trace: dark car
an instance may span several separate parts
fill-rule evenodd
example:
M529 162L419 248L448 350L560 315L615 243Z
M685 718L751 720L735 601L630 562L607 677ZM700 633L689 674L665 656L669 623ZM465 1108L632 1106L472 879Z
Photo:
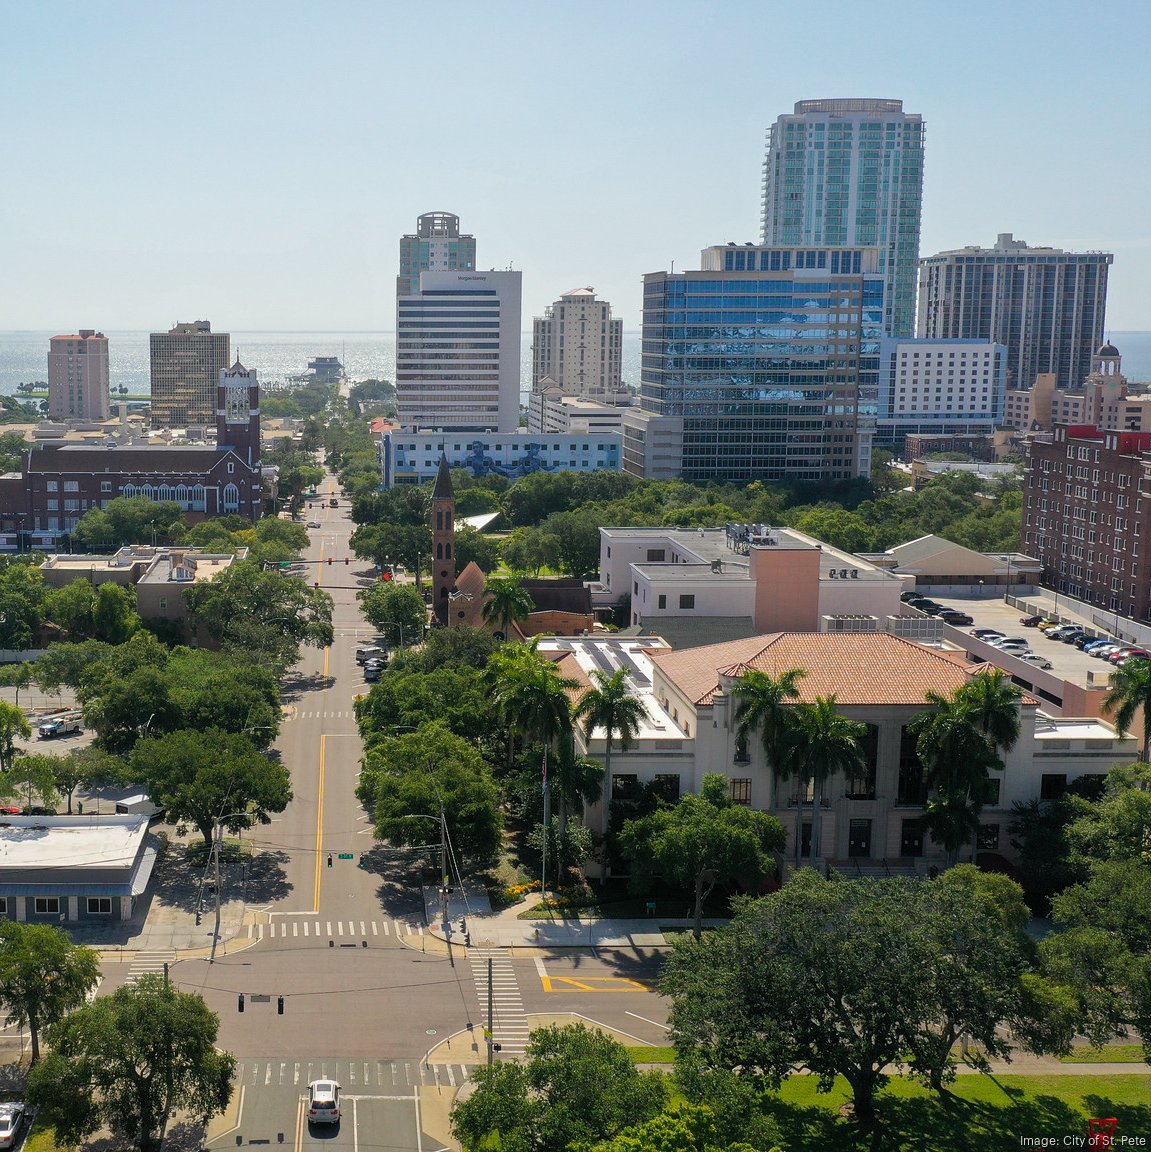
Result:
M1099 641L1104 638L1089 633L1085 633L1075 638L1073 642L1075 647L1079 649L1083 649L1088 645Z
M939 614L941 619L946 623L953 626L968 625L973 624L973 618L968 614L961 611L951 610L945 610Z
M21 810L21 814L27 816L57 816L56 810L50 808L34 806L26 806Z
M919 592L914 590L909 590L901 593L900 598L901 602L908 603L914 600L922 598Z
M1020 624L1025 627L1037 627L1044 618L1042 614L1037 614L1020 618Z

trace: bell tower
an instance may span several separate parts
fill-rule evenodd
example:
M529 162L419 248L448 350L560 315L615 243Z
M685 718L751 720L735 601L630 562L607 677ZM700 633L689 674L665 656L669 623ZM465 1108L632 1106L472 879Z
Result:
M432 607L435 620L442 625L448 624L449 595L454 587L456 575L454 549L455 539L454 510L454 492L446 455L442 454L438 472L432 496L432 551L431 564L433 597Z
M238 359L231 368L221 369L217 393L216 417L217 449L231 448L251 467L258 467L260 454L259 390L256 370L245 369Z

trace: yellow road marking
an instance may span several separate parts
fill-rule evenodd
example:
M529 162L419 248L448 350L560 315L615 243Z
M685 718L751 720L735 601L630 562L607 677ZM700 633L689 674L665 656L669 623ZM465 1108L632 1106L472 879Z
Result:
M326 746L326 736L321 736L319 758L319 774L315 852L315 875L313 908L318 910L320 906L321 880L323 863L322 856L323 830L325 774Z
M640 991L649 992L653 990L650 986L630 978L613 976L607 977L586 977L580 978L564 976L554 976L541 974L540 978L544 992L551 992L573 989L590 992L617 992Z
M302 1096L298 1099L295 1137L294 1152L301 1152L303 1140L303 1129L305 1102Z

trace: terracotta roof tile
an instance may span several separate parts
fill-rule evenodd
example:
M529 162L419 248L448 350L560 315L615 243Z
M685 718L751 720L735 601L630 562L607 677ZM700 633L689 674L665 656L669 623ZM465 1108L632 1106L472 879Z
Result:
M840 705L922 704L928 689L947 696L967 681L970 673L963 655L930 649L888 633L777 633L677 652L652 652L651 659L695 704L710 705L722 675L736 678L749 668L774 676L799 667L807 673L799 682L802 702L835 694Z

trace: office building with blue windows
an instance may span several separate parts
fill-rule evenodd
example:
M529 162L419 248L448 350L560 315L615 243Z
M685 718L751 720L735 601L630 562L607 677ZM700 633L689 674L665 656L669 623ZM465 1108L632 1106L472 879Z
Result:
M703 250L700 271L652 273L644 277L644 295L640 413L655 423L679 422L682 438L681 476L691 481L839 480L868 475L877 408L880 341L883 336L884 275L877 249L789 248L725 245ZM642 430L625 423L625 464L631 472L629 444Z
M922 199L925 129L921 115L903 112L902 101L883 99L821 99L799 101L769 129L763 177L762 243L766 246L861 248L876 247L885 281L885 335L908 339L914 335Z

